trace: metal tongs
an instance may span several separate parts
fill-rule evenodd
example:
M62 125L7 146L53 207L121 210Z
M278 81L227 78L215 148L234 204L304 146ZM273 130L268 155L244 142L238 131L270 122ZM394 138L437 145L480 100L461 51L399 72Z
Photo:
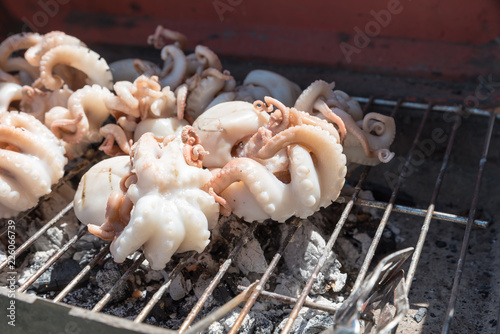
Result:
M408 293L405 286L404 271L400 268L413 251L413 246L393 253L387 256L380 261L374 270L341 306L334 316L334 327L323 332L322 334L347 334L370 333L387 333L397 325L407 312L409 308ZM360 320L363 320L363 329Z

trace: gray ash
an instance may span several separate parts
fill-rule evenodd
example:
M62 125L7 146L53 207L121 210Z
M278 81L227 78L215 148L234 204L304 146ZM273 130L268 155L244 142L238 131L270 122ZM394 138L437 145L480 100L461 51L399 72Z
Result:
M143 322L175 330L179 328L234 247L240 242L250 225L232 216L221 218L216 228L212 231L211 242L204 252L195 256L172 282L170 287ZM265 290L297 298L320 257L342 209L340 205L333 204L304 221L285 250L279 264L265 286ZM290 227L286 224L267 221L258 225L251 239L243 247L197 317L195 323L239 294L238 285L247 286L261 277L286 236ZM161 285L169 278L169 274L185 254L177 254L163 271L150 270L146 260L114 294L112 299L101 312L132 320L138 315ZM64 256L29 288L40 296L51 300L86 265L87 265L106 243L87 233ZM122 264L116 264L108 254L89 273L62 301L67 304L89 309L93 308L130 266L136 258L129 258ZM349 264L345 267L343 255L340 250L341 258L331 251L309 295L309 300L337 308L348 294L346 286L347 277L346 270L356 266ZM32 274L81 228L72 211L62 222L53 227L36 243L26 257L24 267L20 272L20 283ZM269 333L280 332L294 306L260 297L241 328L239 333ZM331 314L303 307L294 326L293 333L314 333L331 326ZM231 328L240 312L238 308L210 326L206 333L222 333ZM36 232L38 220L31 222L28 235ZM363 254L361 250L354 261ZM342 238L337 242L342 246ZM364 235L356 232L355 236Z

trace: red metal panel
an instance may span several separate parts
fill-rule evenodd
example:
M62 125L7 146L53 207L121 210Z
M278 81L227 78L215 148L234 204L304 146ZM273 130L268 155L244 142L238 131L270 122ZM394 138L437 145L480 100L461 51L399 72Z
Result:
M74 0L47 0L31 1L27 0L9 1L3 0L4 6L15 17L29 23L33 27L46 32L43 12L47 13L48 22L47 27L56 25L61 26L61 22L72 25L67 20L69 13L74 12L85 14L102 14L109 16L107 20L103 19L101 23L118 20L127 21L133 25L134 18L148 18L154 26L158 21L171 22L179 21L196 23L201 22L210 22L224 26L259 26L297 29L305 31L332 31L352 35L356 26L363 30L368 23L375 20L376 13L394 11L387 20L387 26L381 28L380 36L397 37L465 43L481 44L492 41L499 36L500 28L500 2L495 0L423 0L419 1L405 0L368 0L346 1L319 0L311 1L289 1L285 0L265 1L235 0L207 0L173 1L151 0L147 1L97 0L78 1ZM142 41L131 39L131 44Z
M270 2L243 0L137 1L69 0L1 1L9 17L17 19L18 24L2 28L3 32L17 33L21 28L43 32L58 29L74 35L89 43L145 45L147 36L152 33L158 23L188 35L190 48L201 42L224 56L249 57L274 61L324 65L371 72L423 76L439 76L456 79L475 77L480 74L499 73L499 66L495 63L500 51L500 46L494 41L500 34L500 2L493 0L470 1L466 0L443 1L437 0L412 1L408 0L371 0L345 1L320 0L312 1L293 1L277 0Z

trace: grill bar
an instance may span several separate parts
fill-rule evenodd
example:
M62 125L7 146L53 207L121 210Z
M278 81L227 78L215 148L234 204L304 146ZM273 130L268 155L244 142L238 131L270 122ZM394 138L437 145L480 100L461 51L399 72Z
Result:
M215 321L223 317L241 303L246 300L248 300L250 294L254 292L257 285L259 281L256 281L235 297L233 298L221 307L197 323L184 333L187 334L197 334L207 328Z
M432 219L435 219L466 225L468 218L459 216L452 214L433 210ZM393 211L395 212L413 215L415 216L426 217L428 211L422 209L414 208L402 205L396 205L396 203L393 207ZM355 202L355 205L380 209L385 209L389 203L380 201L376 201L361 199L358 198ZM476 219L473 223L474 227L484 229L489 226L489 221L480 220ZM344 196L340 196L336 201L338 203L345 203L349 201L349 197Z
M28 287L35 281L54 263L74 244L84 235L88 232L86 227L82 229L60 249L41 267L37 271L34 275L33 275L22 285L18 288L17 292L21 293L27 290Z
M252 307L256 301L260 293L264 290L264 286L280 260L283 252L286 247L301 224L301 220L295 217L290 223L289 232L285 240L276 253L273 258L271 262L245 304L237 319L235 323L231 329L228 334L236 334L238 329L242 323L245 317L249 312Z
M431 221L434 213L435 205L446 169L453 146L456 132L460 124L461 116L457 115L455 119L450 137L439 173L435 185L427 212L416 247L413 254L406 280L406 291L410 291L411 286L424 244Z
M14 258L16 258L22 253L30 246L42 235L51 227L55 224L67 213L73 208L73 202L71 202L62 210L47 223L34 234L25 242L17 248L14 254ZM6 267L9 261L7 258L4 262L0 264L0 271Z
M418 143L426 121L430 112L433 108L433 104L429 104L423 117L418 130L411 147L409 153L402 171L399 175L397 182L394 188L389 202L385 210L384 214L375 234L372 242L366 255L358 276L352 289L352 291L356 291L359 287L367 274L368 269L384 230L394 205L399 189L403 182L405 172L408 168ZM398 110L394 109L393 114Z
M131 274L144 262L145 258L144 254L141 254L139 258L136 260L134 262L129 268L105 295L94 307L91 311L94 312L98 312L102 310L106 304L110 301L112 296L117 289L127 280L130 275Z
M438 105L433 105L433 110L437 111L453 113L462 113L463 111L462 106ZM428 104L423 103L411 102L402 102L400 107L415 109L427 110ZM490 113L486 110L475 108L469 108L465 111L469 114L486 117L490 117ZM396 106L399 101L380 99L372 99L372 101L375 105L386 106ZM362 103L370 101L370 98L360 97L354 97L352 98ZM500 114L494 115L500 120Z
M179 274L181 270L185 268L189 260L195 256L196 252L192 251L187 253L179 262L173 270L169 276L168 281L164 283L152 297L151 299L142 310L140 313L134 320L135 323L139 323L143 321L151 311L161 298L166 291L170 286L174 278Z
M89 264L84 267L79 273L53 300L55 302L60 302L90 271L94 266L106 256L109 252L110 244L108 243L92 260Z
M484 169L486 162L492 135L495 118L495 110L491 109L487 132L479 165L479 169L476 182L468 220L464 234L462 246L457 266L450 298L446 314L445 322L442 330L442 334L448 333L454 314L455 303L458 297L458 290L463 270L466 254L468 247L472 225L476 212L479 196L479 192Z
M276 293L266 291L262 291L259 297L261 297L278 301L289 304L296 304L299 299L295 298ZM304 307L306 307L317 310L327 312L331 314L335 314L339 307L331 307L326 305L308 301L306 300L303 304ZM237 286L238 290L243 291L248 287L241 286Z
M300 295L282 331L283 334L290 332L294 323L298 316L300 311L306 300L319 272L323 266L338 236L354 205L354 203L371 168L368 165L363 171L351 199L345 207L341 216L337 223L335 228L318 262L314 268L312 273Z
M206 302L229 268L235 256L240 252L242 248L253 236L253 234L259 222L254 222L247 230L244 235L241 239L239 243L233 249L221 267L216 275L212 280L209 285L205 290L202 295L185 320L179 329L179 333L182 333L187 330L198 314L201 310L203 306Z

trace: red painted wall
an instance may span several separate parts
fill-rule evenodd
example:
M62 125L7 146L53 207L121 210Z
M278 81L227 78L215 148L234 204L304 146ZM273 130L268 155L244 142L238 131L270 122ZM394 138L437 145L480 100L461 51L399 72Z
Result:
M2 34L16 33L22 29L35 30L42 33L58 29L74 35L89 43L146 45L146 37L160 24L185 33L189 39L188 49L199 43L207 45L223 56L249 57L277 62L288 62L304 64L317 64L362 71L423 76L439 75L459 79L485 73L500 73L498 59L500 52L498 39L500 35L500 1L492 0L369 0L347 1L318 0L300 1L203 0L175 1L154 0L146 1L64 0L10 1L3 0L0 17Z

